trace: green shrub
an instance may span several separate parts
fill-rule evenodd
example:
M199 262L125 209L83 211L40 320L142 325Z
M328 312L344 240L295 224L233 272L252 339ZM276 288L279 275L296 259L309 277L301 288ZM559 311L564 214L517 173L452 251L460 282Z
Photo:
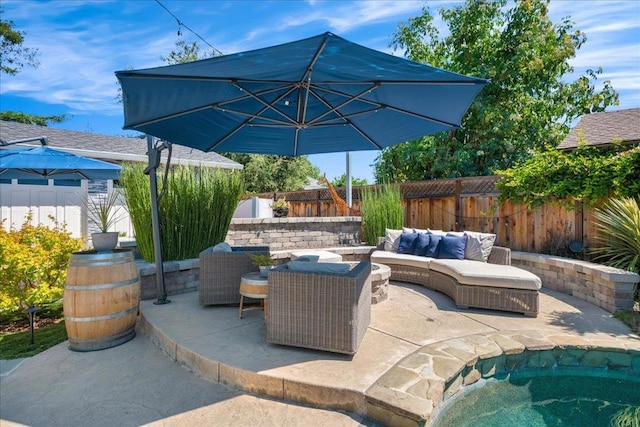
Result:
M224 241L234 212L244 192L243 184L240 173L218 169L177 166L170 169L166 190L159 187L159 193L164 193L159 203L160 224L163 260L178 260L198 257L199 252L212 245ZM125 191L125 197L136 235L136 242L143 258L150 262L154 261L149 182L148 177L144 175L142 165L124 165L121 175L121 182Z
M601 147L587 146L583 142L573 151L561 151L552 146L538 152L522 163L509 169L494 172L502 178L496 183L496 189L500 191L500 201L510 200L515 203L524 203L531 207L536 207L549 202L559 203L570 209L575 208L575 201L582 201L588 206L593 206L609 196L620 197L632 197L640 192L640 182L637 178L640 174L640 146L631 148L623 146Z
M631 271L640 272L640 210L638 200L634 198L610 199L604 206L596 209L594 215L596 228L601 232L595 236L595 240L600 243L599 247L591 249L597 260L603 260L604 264Z
M0 320L5 321L31 305L42 305L62 297L68 265L72 252L77 251L83 246L81 240L73 238L63 225L56 223L53 228L42 225L32 226L32 214L30 212L20 230L11 229L8 233L4 228L0 226Z
M370 245L376 245L378 237L385 236L385 228L398 229L402 227L404 220L404 211L400 186L386 184L381 186L375 187L364 188L361 193L362 228L364 236L364 240Z

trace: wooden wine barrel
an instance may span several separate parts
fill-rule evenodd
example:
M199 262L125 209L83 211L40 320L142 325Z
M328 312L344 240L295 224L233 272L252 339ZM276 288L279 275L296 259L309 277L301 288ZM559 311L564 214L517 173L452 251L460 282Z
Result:
M69 265L63 299L64 316L70 350L84 352L105 349L125 343L135 337L135 326L140 297L140 280L137 267L131 250L120 249L110 252L102 252L90 251L73 253Z

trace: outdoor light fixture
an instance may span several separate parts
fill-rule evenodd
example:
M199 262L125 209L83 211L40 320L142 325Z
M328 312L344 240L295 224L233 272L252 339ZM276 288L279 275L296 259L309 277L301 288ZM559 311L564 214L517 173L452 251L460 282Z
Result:
M30 336L30 346L34 345L34 319L35 313L40 309L32 305L30 307L23 311L24 313L28 314L29 318Z

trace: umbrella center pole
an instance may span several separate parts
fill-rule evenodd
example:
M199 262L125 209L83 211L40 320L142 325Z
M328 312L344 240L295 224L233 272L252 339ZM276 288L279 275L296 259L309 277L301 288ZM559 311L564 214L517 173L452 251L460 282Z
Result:
M157 146L154 143L154 137L147 134L148 156L149 163L144 172L149 175L150 182L152 222L154 249L154 254L156 269L157 301L153 303L156 305L163 305L169 303L165 289L162 253L158 203L157 176L156 171L160 164L161 152L164 147L163 145Z

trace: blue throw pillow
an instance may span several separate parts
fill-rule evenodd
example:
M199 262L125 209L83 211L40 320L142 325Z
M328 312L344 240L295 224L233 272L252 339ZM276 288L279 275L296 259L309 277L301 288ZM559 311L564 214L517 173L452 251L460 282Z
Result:
M442 238L440 244L438 258L445 259L464 259L465 249L467 239L467 235L459 236L455 236L447 235Z
M417 240L416 238L413 254L416 255L421 256L425 256L430 240L429 234L425 233L418 233Z
M429 234L429 243L426 249L425 256L435 258L439 257L438 256L439 245L441 240L443 236L442 235L434 234Z
M402 254L413 254L417 237L418 237L418 233L403 233L400 235L400 239L397 253Z

